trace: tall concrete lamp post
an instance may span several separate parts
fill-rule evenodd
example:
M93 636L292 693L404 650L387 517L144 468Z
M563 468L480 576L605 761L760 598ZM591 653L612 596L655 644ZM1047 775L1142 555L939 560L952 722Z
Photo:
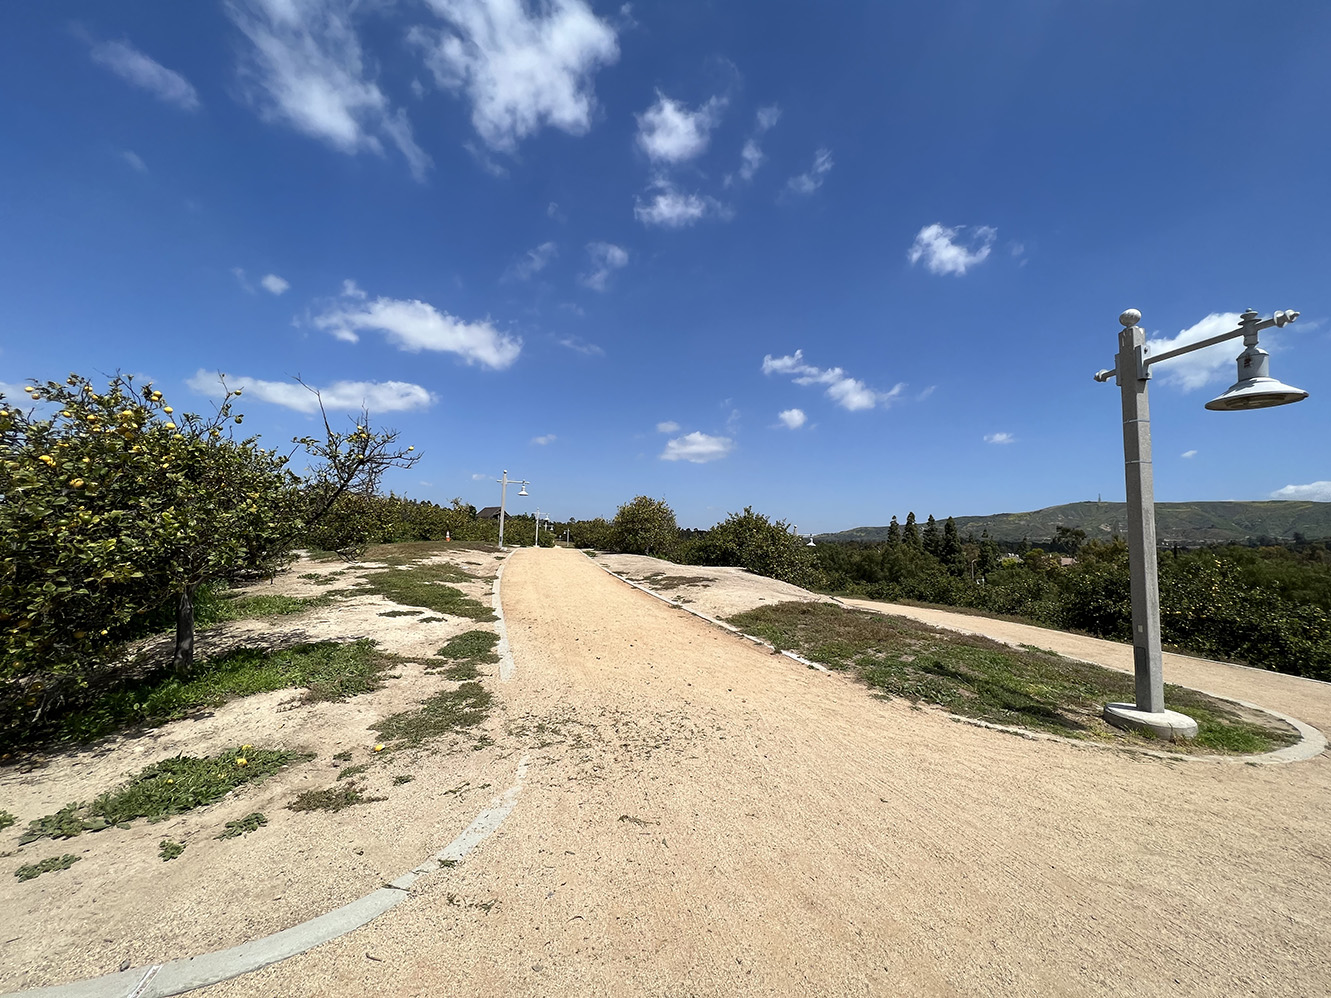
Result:
M503 470L503 479L495 481L501 485L501 500L499 520L499 549L504 550L504 533L506 498L506 489L508 484L519 484L523 487L517 495L525 497L529 495L525 487L531 483L525 480L520 481L507 479L507 471Z
M1150 366L1242 335L1245 348L1238 358L1238 380L1231 388L1205 405L1210 410L1236 410L1262 408L1302 401L1308 393L1269 377L1269 355L1258 346L1258 331L1293 322L1300 313L1282 310L1261 321L1251 308L1240 316L1240 328L1148 358L1140 311L1131 308L1120 315L1119 351L1114 369L1096 372L1095 381L1103 383L1113 376L1121 388L1135 674L1135 704L1107 703L1103 715L1110 724L1166 738L1193 738L1198 731L1194 719L1165 708L1160 637L1160 613L1148 395Z

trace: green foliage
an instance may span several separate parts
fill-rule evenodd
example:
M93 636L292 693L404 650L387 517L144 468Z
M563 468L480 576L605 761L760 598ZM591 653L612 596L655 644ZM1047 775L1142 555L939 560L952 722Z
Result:
M498 640L498 634L481 630L471 630L458 635L451 639L434 654L440 658L466 660L487 664L493 664L499 661L499 656L493 652Z
M650 555L668 558L676 543L678 530L674 512L664 500L658 500L645 496L638 496L619 507L613 522L613 537L614 549L626 553Z
M414 777L409 774L398 774L393 777L393 785L397 786L406 784L407 783L413 781Z
M387 797L368 797L363 794L363 788L357 783L352 782L318 790L306 791L300 794L286 807L291 811L306 812L318 810L336 812L355 805L383 801Z
M455 689L439 693L429 698L417 709L388 716L370 727L386 742L395 742L394 747L415 746L429 739L474 727L484 721L493 703L493 696L477 682L464 682Z
M398 604L422 608L453 616L464 617L478 621L492 621L496 619L491 608L464 594L459 590L443 583L447 580L457 580L460 573L454 566L443 564L425 564L407 568L390 568L369 573L366 578L365 590L378 593Z
M159 846L159 855L163 862L167 862L179 857L184 851L186 847L185 843L177 842L168 838L160 841Z
M0 810L0 830L3 830L15 824L17 819L15 815L5 810Z
M313 757L280 750L255 749L250 746L242 746L211 757L199 758L181 755L149 765L124 784L99 796L89 805L75 803L31 823L23 841L32 841L40 837L65 838L142 818L154 821L214 803L239 786L264 780L289 763L304 761Z
M366 772L370 767L367 762L362 764L348 766L341 768L335 778L337 780L348 779Z
M785 521L772 521L747 506L742 513L732 513L704 535L689 542L681 553L681 560L688 564L737 566L752 572L800 586L809 587L820 584L822 577L812 552Z
M1073 737L1129 738L1106 726L1100 718L1103 703L1133 698L1133 680L1130 675L1033 649L1018 650L981 637L938 630L912 621L819 603L795 602L755 609L730 618L731 622L780 648L791 649L830 668L851 671L871 687L893 697L938 705L953 713L997 723L1030 727ZM1199 736L1194 745L1219 751L1264 752L1298 741L1297 733L1275 720L1263 725L1240 715L1235 705L1188 689L1166 686L1167 706L1188 712L1199 722Z
M238 596L222 600L216 610L209 614L210 621L217 622L293 614L328 605L331 599L327 596L309 597L295 597L278 594L260 594L245 596Z
M221 840L239 837L253 832L268 823L267 819L262 813L254 812L241 819L231 821L226 823L222 832L215 836L216 839Z
M76 862L80 861L82 857L71 854L66 854L60 857L51 857L43 860L38 863L20 866L15 871L15 876L21 881L26 881L34 879L44 873L68 869Z

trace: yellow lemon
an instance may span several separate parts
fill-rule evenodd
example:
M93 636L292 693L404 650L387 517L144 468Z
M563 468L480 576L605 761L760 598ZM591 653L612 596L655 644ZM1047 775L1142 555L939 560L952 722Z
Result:
M176 429L176 423L169 421L165 424L165 428L172 430Z
M170 414L174 412L173 407L168 406L163 407L163 412Z
M381 743L374 745L373 752L380 752L384 750L385 746Z
M243 767L248 765L246 758L242 757L238 757L235 761L236 761L237 766Z

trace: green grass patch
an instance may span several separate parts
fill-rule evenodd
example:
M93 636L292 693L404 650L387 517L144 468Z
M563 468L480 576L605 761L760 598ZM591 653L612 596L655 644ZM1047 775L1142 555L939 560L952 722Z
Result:
M363 794L361 786L353 782L323 789L307 791L300 794L287 806L290 811L305 812L319 810L335 812L354 805L383 801L387 797L368 797Z
M421 614L425 611L417 609L405 609L401 610L391 610L378 613L377 615L381 617L389 617L416 616Z
M216 839L221 840L239 837L253 832L268 823L267 819L262 813L254 812L241 819L231 821L226 823L222 832L215 836Z
M446 622L446 618L437 616L429 616L420 618L416 623L435 623Z
M450 681L463 682L478 680L482 677L480 670L474 662L468 661L455 664L441 670L444 677Z
M21 866L15 870L15 876L21 881L31 880L45 873L61 870L67 870L76 862L80 861L82 857L70 854L59 857L51 857L34 864Z
M352 752L349 750L345 750L337 753L332 756L333 761L349 762L352 757Z
M290 763L305 761L314 757L280 750L268 750L242 746L211 757L178 756L149 765L124 784L99 796L90 804L73 803L53 814L32 821L21 841L25 843L41 838L66 838L143 818L156 821L214 803L239 786L263 781Z
M407 774L401 774L393 776L393 786L399 786L405 784L414 780L414 776Z
M15 824L17 820L16 816L9 812L4 810L0 810L0 830L6 829Z
M430 564L407 568L392 568L368 573L362 591L375 592L398 604L431 610L441 614L464 617L480 621L492 621L497 619L490 608L448 584L472 577L450 565Z
M340 700L381 688L385 669L397 661L394 657L376 650L372 641L365 639L348 643L326 642L303 644L275 651L258 648L239 648L198 665L194 676L184 681L161 673L113 689L93 703L64 716L55 725L53 741L81 743L137 726L155 726L180 719L200 709L213 708L240 697L290 688L305 687L304 702Z
M331 601L327 594L311 597L296 597L278 594L232 595L221 599L209 614L210 622L221 622L291 614L328 605Z
M346 766L340 769L335 780L339 780L347 779L362 774L371 767L367 762L362 764Z
M488 664L498 663L500 657L493 651L498 641L498 634L481 630L471 630L458 635L450 640L434 654L438 657L471 661Z
M1032 648L1018 649L981 637L939 630L909 620L821 603L790 602L751 610L728 619L742 630L832 669L851 672L881 695L937 706L957 715L1075 737L1134 744L1156 744L1155 740L1111 728L1100 716L1106 702L1132 702L1135 696L1133 676ZM1166 685L1166 706L1190 715L1198 722L1199 736L1192 743L1178 742L1175 748L1236 753L1266 752L1297 742L1299 734L1281 722L1249 712L1235 704L1177 686Z
M163 862L167 862L179 857L184 851L186 847L185 843L177 842L170 839L163 839L159 844L159 855Z
M442 692L429 698L417 709L388 716L370 727L385 741L395 743L393 747L416 746L427 740L474 727L485 720L493 703L493 696L477 682L464 682L455 689Z

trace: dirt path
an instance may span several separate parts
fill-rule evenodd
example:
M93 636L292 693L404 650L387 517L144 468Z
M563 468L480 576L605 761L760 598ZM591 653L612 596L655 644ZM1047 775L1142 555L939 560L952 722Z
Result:
M790 995L1177 995L1312 995L1331 991L1331 919L1325 902L1331 882L1331 761L1264 767L1182 764L1008 736L873 698L850 680L800 669L621 584L574 551L518 551L504 573L504 606L518 673L498 690L509 714L508 749L530 752L531 767L516 809L494 838L459 867L417 884L413 897L365 928L290 961L202 992L208 995ZM1330 712L1328 690L1319 686L1275 705L1316 723Z

